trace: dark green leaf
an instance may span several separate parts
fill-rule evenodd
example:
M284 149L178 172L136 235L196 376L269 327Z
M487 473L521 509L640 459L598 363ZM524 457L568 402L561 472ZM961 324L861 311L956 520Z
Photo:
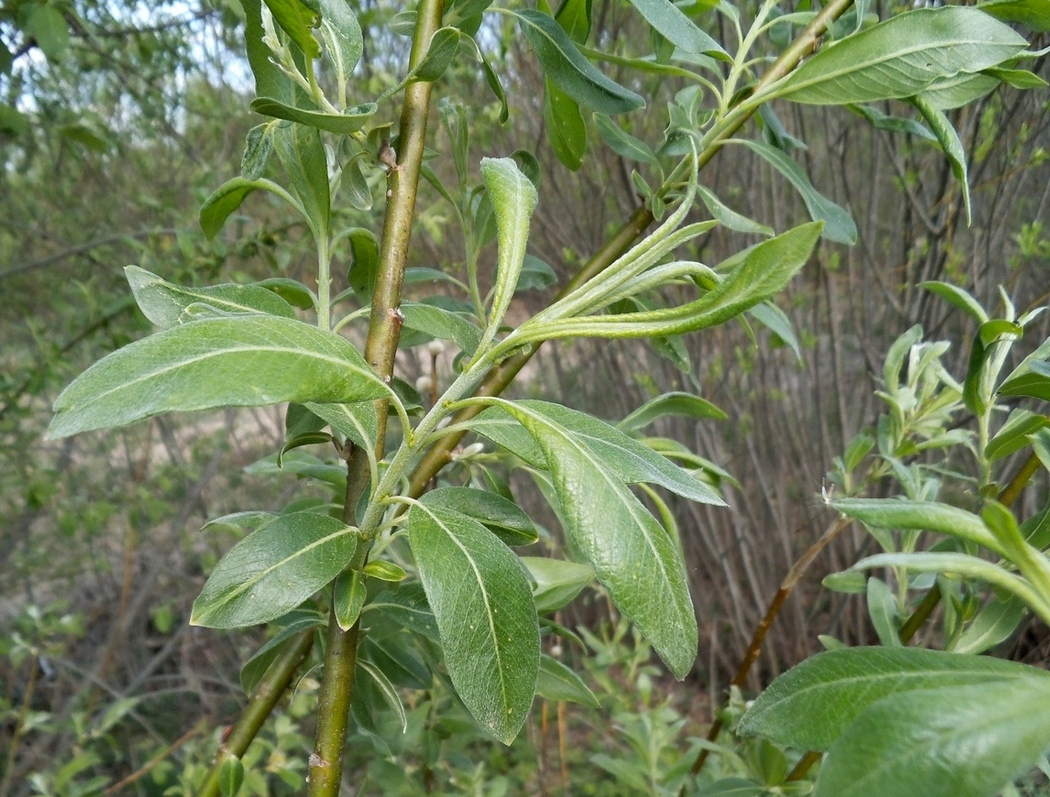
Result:
M330 197L327 162L327 157L317 129L299 124L278 126L275 131L275 150L301 202L307 218L316 237L321 238L327 235L330 215Z
M928 797L986 797L1037 762L1050 744L1050 681L1036 668L1028 668L1028 677L1006 681L915 691L891 696L866 709L847 729L831 750L819 773L813 797L895 797L918 793Z
M333 594L333 609L339 627L344 631L349 630L356 622L364 605L367 593L363 577L359 571L345 571L339 574L335 582Z
M460 31L453 27L441 27L433 34L424 57L414 70L413 75L415 80L426 82L434 82L442 76L459 50Z
M485 411L472 422L472 430L487 437L537 467L548 468L549 460L539 444L530 441L531 433L523 436L517 423L507 418L508 413L520 422L511 407L521 407L529 413L545 418L571 433L577 445L584 447L592 458L603 463L603 468L625 484L645 482L659 485L690 500L717 505L726 505L719 495L711 488L651 449L614 427L592 416L554 403L526 400L513 405L506 403Z
M1005 396L1025 396L1050 401L1050 363L1042 362L1032 362L1027 365L1027 371L1012 376L999 387L998 394Z
M19 135L28 131L29 127L29 118L11 106L4 103L0 103L0 133L9 133L15 135Z
M208 238L214 238L222 228L227 218L239 208L247 196L258 189L270 190L273 184L265 180L248 180L242 177L238 177L230 180L219 187L202 205L199 216L199 221L202 229Z
M778 171L793 185L802 197L812 219L824 221L823 237L830 241L851 245L856 242L857 234L856 226L848 211L825 197L816 190L803 170L794 160L780 150L759 142L743 139L738 142L758 153Z
M321 111L292 106L267 97L260 97L251 102L251 109L259 114L293 122L316 129L343 135L347 135L360 131L375 113L378 107L372 102L350 108L341 114L328 113Z
M611 80L596 69L579 51L558 23L548 15L528 8L513 13L521 22L521 29L540 62L545 74L569 96L578 103L593 110L610 115L624 113L644 107L645 103L642 97Z
M989 320L986 312L976 299L963 289L949 283L937 281L929 281L918 284L923 288L944 299L954 306L962 310L972 317L979 324L983 324Z
M407 302L400 307L404 316L403 324L405 328L415 330L438 339L454 341L468 356L474 353L481 340L481 330L462 315L430 304Z
M317 403L312 402L307 405L309 410L338 432L358 446L369 449L375 449L377 433L377 417L374 404L370 402L359 402L347 404Z
M978 4L979 9L1005 22L1017 22L1036 32L1045 32L1050 31L1050 8L1044 0L987 0Z
M555 15L556 20L572 41L581 44L586 43L591 28L592 0L564 0Z
M846 515L877 527L935 531L965 539L999 552L1001 548L980 517L964 510L947 504L899 499L841 499L830 502L832 507Z
M923 95L912 100L937 138L939 145L952 166L953 173L959 183L963 198L967 224L971 223L971 203L968 179L967 156L957 132L943 111L939 110Z
M941 8L920 9L900 14L831 46L822 49L793 72L776 91L777 96L803 103L830 104L862 103L885 99L913 97L939 78L974 72L997 65L1025 49L1028 43L1013 30L984 13L973 8L946 6Z
M55 414L47 434L54 439L94 429L118 426L166 412L201 410L229 406L262 406L290 401L337 403L363 401L386 396L388 389L348 340L292 319L246 315L186 323L136 342L104 358L78 377L55 401Z
M23 26L25 34L33 38L48 59L53 60L59 58L69 46L70 42L69 27L63 14L55 5L31 4Z
M234 797L242 785L244 777L244 766L240 759L229 752L221 753L223 757L219 770L219 789L222 797Z
M523 725L534 697L540 654L538 620L524 568L510 550L478 522L456 511L414 503L408 514L409 539L426 595L436 618L449 674L460 698L482 726L500 740L509 745Z
M678 679L684 678L695 662L698 641L696 622L681 554L667 533L623 483L622 471L649 464L635 459L625 445L609 445L604 456L595 455L591 440L585 446L575 433L554 420L568 410L557 405L544 405L540 402L516 403L501 401L499 406L512 415L530 432L543 452L562 507L569 538L594 567L599 580L606 586L614 603L640 630ZM623 434L596 421L615 437Z
M617 426L623 432L631 434L649 425L659 418L667 416L678 416L701 419L725 420L727 417L725 413L713 404L697 396L682 392L669 392L650 400L623 419Z
M1014 595L1003 599L994 597L977 615L963 633L955 642L951 650L958 654L980 654L1000 644L1014 633L1026 613L1024 603Z
M538 541L539 537L535 525L527 514L515 503L493 492L466 487L444 487L427 492L420 500L428 506L454 510L475 519L495 534L506 544L512 546L530 545Z
M645 163L657 169L661 168L659 162L651 148L644 142L628 133L609 117L603 114L595 113L593 116L596 128L607 146L622 157L634 161Z
M553 150L561 163L574 172L582 166L582 158L586 150L587 138L586 126L577 102L564 92L548 76L545 80L544 118L547 134Z
M584 588L592 584L595 578L595 572L591 566L570 561L538 557L522 557L521 561L526 566L535 585L534 596L538 613L545 614L554 612L571 603Z
M250 695L261 680L272 663L287 645L297 644L292 638L311 629L325 627L324 619L318 612L300 609L287 614L284 619L287 620L276 635L259 648L243 666L240 673L240 682L245 695Z
M318 58L321 54L320 45L313 35L312 30L318 23L318 13L300 0L263 0L270 10L276 23L285 31L308 58L313 59Z
M254 283L273 292L294 307L304 310L312 310L315 306L315 298L310 290L300 282L289 278L271 277Z
M535 290L542 290L552 285L557 281L557 277L553 269L547 263L535 256L526 253L518 283L518 291Z
M935 141L936 137L921 123L912 119L890 116L874 107L866 105L851 105L850 109L856 112L865 118L877 129L902 134L912 135L930 141Z
M327 46L327 55L335 68L337 76L341 81L346 82L350 80L363 51L363 37L357 18L346 0L316 0L322 16L321 27Z
M268 622L292 610L318 590L332 581L351 559L357 544L356 530L329 516L308 512L301 512L281 516L237 543L219 562L193 605L190 624L216 628L233 628Z
M186 321L184 311L190 304L205 303L227 313L243 314L262 313L291 318L295 317L293 308L275 293L258 285L243 285L229 284L200 288L190 288L169 283L158 276L135 266L127 266L125 274L139 307L147 318L156 326L167 329Z
M348 277L349 283L355 294L363 304L370 304L372 299L379 266L379 245L375 235L371 231L364 228L354 228L347 233L347 239L351 248L351 263Z
M1028 683L1034 670L1021 664L989 658L902 647L898 648L851 648L818 654L780 676L760 695L741 721L738 730L743 735L763 735L778 743L802 749L828 750L852 722L869 706L889 696L947 687L996 684L1006 682ZM939 712L932 712L926 719L931 719Z
M493 287L489 323L501 324L513 297L524 260L530 221L538 200L538 195L534 184L521 172L512 158L483 158L481 162L481 172L495 216L498 240L498 257L495 283Z
M370 626L376 622L372 617L381 616L384 621L398 628L404 628L437 642L439 638L435 617L429 606L424 590L418 582L412 581L384 590L365 606L362 611L362 618L369 617L366 625Z
M1012 412L1007 421L986 446L985 455L988 459L993 461L1007 456L1029 445L1028 436L1043 428L1050 426L1050 420L1044 415L1037 414L1028 410L1020 409Z
M547 700L572 702L595 708L599 708L599 702L593 693L576 673L556 659L544 654L541 658L537 686L537 694Z
M689 53L714 53L727 59L731 60L724 50L717 42L704 32L670 0L630 0L631 4L636 8L655 30L677 47Z

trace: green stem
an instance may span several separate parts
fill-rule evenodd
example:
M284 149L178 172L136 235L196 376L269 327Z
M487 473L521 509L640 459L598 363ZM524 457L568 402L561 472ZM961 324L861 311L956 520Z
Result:
M406 88L399 132L397 165L388 176L388 202L379 257L379 269L373 297L365 357L377 373L387 379L391 378L402 324L400 304L427 130L432 84L427 82L410 82ZM347 632L340 629L333 613L329 627L314 753L310 760L310 797L337 797L342 775L342 756L345 745L359 638L359 624L355 623ZM409 64L410 72L421 63L435 31L439 28L443 9L443 0L420 0ZM370 473L368 452L356 450L348 462L348 484L343 511L344 520L352 522L358 501L368 488ZM377 421L375 460L381 459L385 452L387 400L376 401ZM371 545L362 542L349 566L355 569L365 564Z
M248 703L238 720L232 727L213 764L199 792L197 797L219 797L219 777L222 764L229 754L239 758L244 754L277 703L288 688L301 664L311 650L315 635L314 629L301 633L288 643L270 666L249 697Z

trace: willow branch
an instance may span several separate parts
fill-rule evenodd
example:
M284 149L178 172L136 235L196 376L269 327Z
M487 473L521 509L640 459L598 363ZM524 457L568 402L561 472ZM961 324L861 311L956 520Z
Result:
M388 200L379 259L379 269L373 297L365 357L376 372L388 380L392 375L401 328L402 316L399 307L408 254L427 129L432 82L413 82L407 86L400 124L397 159L388 176ZM340 628L333 611L330 617L314 754L310 758L310 797L338 797L342 772L342 756L345 745L359 638L359 623L344 631ZM444 0L420 0L408 68L413 69L422 61L435 31L439 28ZM344 521L354 521L357 503L368 487L369 474L368 451L356 450L348 462L348 481L343 510ZM387 401L376 401L377 428L376 459L382 458L385 449ZM367 560L369 545L361 543L349 567L358 569Z

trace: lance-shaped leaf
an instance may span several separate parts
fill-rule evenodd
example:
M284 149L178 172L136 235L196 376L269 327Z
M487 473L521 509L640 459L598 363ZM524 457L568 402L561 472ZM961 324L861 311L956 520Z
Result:
M637 337L666 336L695 331L723 323L777 294L807 261L820 235L823 224L819 222L805 224L738 254L728 265L732 266L731 272L711 290L698 299L679 306L655 310L596 316L573 317L549 321L542 320L525 322L514 335L514 341L530 341L572 337ZM647 277L644 273L638 278L644 281Z
M349 80L363 52L363 37L359 23L349 4L343 0L318 0L318 6L322 14L321 27L327 47L326 54L335 68L337 80L343 85Z
M538 533L532 520L518 505L496 493L467 487L445 487L428 491L421 500L428 506L448 509L462 513L480 522L506 544L512 546L529 545L539 541Z
M587 143L587 131L578 103L548 77L545 80L545 92L543 112L545 126L550 143L559 161L569 169L574 171L580 168Z
M605 469L625 484L646 482L659 485L690 500L715 505L726 505L721 497L711 488L661 455L614 427L592 416L558 404L533 400L524 400L513 405L508 402L501 402L482 413L471 422L471 429L507 449L536 468L548 469L548 456L531 431L526 431L511 407L519 407L546 419L571 433L577 444L583 447L596 459L604 463Z
M353 556L357 543L356 530L329 516L310 512L298 512L279 517L240 541L221 559L193 605L190 624L216 628L233 628L268 622L290 611L334 579Z
M480 724L502 742L509 744L516 736L526 718L535 693L540 653L538 621L524 567L509 549L476 520L447 508L415 503L408 513L408 536L426 596L436 619L448 672L460 698Z
M481 340L482 332L463 315L434 305L410 302L406 302L401 307L404 317L403 324L405 328L415 330L438 339L451 340L464 352L469 356L475 352Z
M349 108L341 114L330 113L319 110L293 106L268 97L261 97L252 101L250 106L253 111L263 115L294 122L321 130L343 135L355 133L363 128L379 108L375 103L366 103Z
M1024 369L1018 368L1010 376L999 388L998 393L1004 396L1025 396L1050 401L1050 363L1044 362L1032 361L1024 364Z
M683 392L675 391L662 394L652 399L631 413L617 424L617 428L627 433L633 433L647 426L663 416L679 416L700 419L726 420L727 416L721 409L698 396Z
M689 53L713 53L730 60L724 49L713 39L703 31L670 0L630 0L631 3L655 30L677 47Z
M869 706L891 695L938 688L1021 681L1027 683L1035 671L1030 667L1002 660L914 648L851 648L818 654L780 676L756 699L741 721L737 731L744 735L762 735L778 743L804 749L827 751L847 727Z
M855 243L857 238L857 231L855 223L847 210L838 205L823 195L813 186L804 170L789 156L781 150L761 142L744 139L735 142L745 146L761 156L794 186L802 198L812 219L824 221L823 237L829 241L851 245Z
M1026 48L1026 40L1007 26L977 9L955 6L921 9L901 14L825 49L808 59L774 90L776 96L803 103L830 104L858 103L915 96L937 79L963 73L974 73L1005 61Z
M360 447L375 450L377 436L377 416L374 403L368 402L358 402L347 404L324 404L312 402L307 405L310 411L340 433Z
M244 314L263 313L291 318L296 317L291 305L272 291L259 285L226 284L201 288L180 286L169 282L150 272L135 266L126 266L125 274L139 308L152 323L161 328L169 328L188 320L183 311L192 304L203 303L227 313Z
M501 324L515 291L524 260L530 221L538 200L536 189L511 158L484 158L481 162L481 172L496 219L498 242L498 261L489 324L494 328Z
M935 107L925 96L918 96L912 100L937 138L938 143L951 165L953 173L960 185L968 225L972 216L970 190L968 180L968 172L967 155L957 132L944 112Z
M1050 679L1034 668L1028 668L1028 677L1000 682L925 690L891 696L866 709L847 729L830 751L818 775L814 797L894 797L918 793L928 797L986 797L1036 763L1050 745Z
M90 430L123 425L166 412L192 411L231 406L262 406L290 401L333 403L355 402L384 397L390 391L348 340L296 320L267 316L248 315L239 317L210 318L183 324L136 342L105 357L78 377L55 401L55 415L47 434L55 439Z
M617 607L634 622L677 678L685 678L695 661L698 643L697 628L684 563L674 541L626 486L606 457L599 456L570 430L551 419L547 413L525 404L500 401L499 406L518 420L534 438L546 458L554 487L561 504L568 537L594 567L598 579L604 584Z
M540 662L540 668L537 686L537 694L548 700L572 702L596 708L600 705L598 700L591 690L583 681L578 674L559 661L547 655L542 655Z
M302 206L281 187L272 181L264 179L247 180L241 176L227 181L214 191L204 202L199 213L199 223L206 236L212 238L219 233L229 216L237 211L248 195L259 189L266 190L286 200L302 213Z
M900 499L841 499L831 503L832 507L846 515L876 527L909 530L926 530L939 532L974 542L998 553L1003 554L1003 548L979 516L948 504Z
M1050 6L1043 0L986 0L977 5L980 9L1005 22L1017 22L1036 32L1045 32L1050 31Z
M543 67L544 73L570 97L580 104L593 110L610 115L629 112L644 107L645 103L642 97L605 76L584 57L559 24L550 15L529 9L511 12L520 20L522 31Z
M319 22L318 13L300 0L263 0L273 15L274 19L299 47L307 57L313 59L319 57L321 53L320 46L312 31Z

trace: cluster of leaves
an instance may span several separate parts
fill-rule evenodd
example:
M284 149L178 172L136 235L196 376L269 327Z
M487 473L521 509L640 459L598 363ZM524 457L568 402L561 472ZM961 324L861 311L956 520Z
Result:
M364 43L358 19L338 0L245 2L247 54L256 82L255 111L270 118L250 132L240 174L215 191L200 210L203 230L214 236L249 195L261 189L283 200L306 225L316 250L316 290L286 277L200 289L175 285L139 268L126 271L138 307L161 331L109 355L77 378L55 402L51 438L122 425L170 412L288 403L286 440L275 465L331 486L331 501L295 501L277 511L251 510L221 519L251 531L216 566L194 606L191 623L220 629L276 622L281 630L244 668L245 688L264 687L282 656L316 627L329 624L321 698L342 693L359 726L380 737L380 719L391 714L408 728L401 692L442 681L486 732L508 744L518 735L537 694L555 700L594 700L578 675L540 650L542 635L570 635L550 617L595 580L679 679L691 671L699 643L678 533L657 487L697 502L719 505L718 470L688 452L670 458L637 438L646 424L666 413L696 414L699 400L663 395L617 426L557 404L500 398L491 380L547 340L582 337L666 339L740 318L745 313L791 338L771 300L803 266L820 239L851 244L857 233L847 211L822 197L792 158L770 143L732 138L750 117L773 100L853 107L895 98L912 104L928 125L867 113L874 122L927 133L944 151L965 186L965 154L944 112L1006 83L1042 85L1014 62L1031 56L1024 38L994 17L1004 7L921 9L866 27L863 7L840 38L793 70L803 53L789 48L764 79L753 74L756 41L781 26L833 21L809 11L783 16L774 2L762 2L745 32L735 6L718 6L739 45L732 56L670 1L635 0L633 6L655 30L656 57L625 57L586 50L590 5L570 0L558 11L497 8L486 2L423 3L394 22L414 36L410 63L398 84L373 99L351 105L351 88ZM658 228L566 285L556 300L512 329L506 321L515 294L551 270L526 259L529 225L539 198L533 154L480 159L481 184L472 185L467 114L446 106L444 118L457 180L448 186L422 162L429 90L458 58L479 62L504 116L510 111L503 82L480 44L485 13L515 19L545 73L555 152L570 167L580 162L579 109L593 111L597 129L615 151L653 167L658 186L635 179ZM420 174L455 208L466 245L464 297L402 304L403 252ZM698 171L721 147L742 145L761 155L799 190L813 219L780 234L731 209L699 182ZM571 558L519 557L512 549L541 537L481 443L457 453L467 475L424 490L462 435L468 432L493 443L536 481L560 521ZM662 145L654 148L632 137L611 118L643 107L644 99L597 70L588 55L677 76L691 84L676 95ZM442 339L460 349L450 381L430 407L391 372L402 326L419 340ZM765 239L712 267L689 257L690 246L718 225ZM364 209L383 191L389 203L383 237L358 228L338 229L332 207L340 199ZM324 705L317 750L342 749L341 711ZM236 793L245 775L240 754L226 750L218 762L219 788ZM333 295L332 254L345 238L354 253L346 290ZM381 116L403 88L406 120L396 136ZM324 794L322 775L339 764L315 751L311 759L311 790ZM339 333L371 309L364 352ZM343 465L293 451L307 445L328 445ZM482 254L494 237L498 251L491 271ZM387 447L387 419L399 428L399 444ZM671 286L680 300L667 306L659 298ZM284 182L271 178L273 154L283 170ZM698 204L713 218L687 221Z

